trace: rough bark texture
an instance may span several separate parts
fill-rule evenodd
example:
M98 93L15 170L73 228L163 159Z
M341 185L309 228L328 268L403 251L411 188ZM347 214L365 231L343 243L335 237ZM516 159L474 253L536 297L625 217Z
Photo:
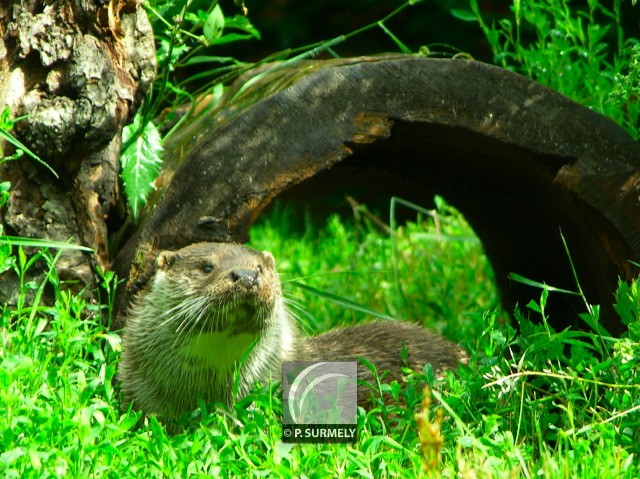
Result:
M118 198L118 164L121 128L129 121L149 87L155 72L154 40L150 24L138 0L116 0L101 2L76 0L68 2L16 1L0 2L0 108L8 107L12 117L29 116L16 124L14 134L58 173L59 179L27 157L0 166L1 180L11 182L11 197L1 219L6 234L71 242L93 248L97 252L92 256L76 252L65 252L57 264L57 271L61 279L79 281L79 286L92 285L95 265L108 269L107 232L106 222L115 209ZM5 284L0 294L9 295L16 290Z
M251 223L274 197L282 193L319 202L340 185L380 195L393 194L425 205L438 192L461 210L481 239L495 271L504 304L510 311L516 303L524 306L540 292L507 279L510 271L559 287L576 288L560 234L565 236L587 299L603 306L603 323L613 334L622 330L611 306L618 276L628 280L639 272L629 261L640 261L640 147L624 131L607 119L530 80L501 69L473 61L422 59L406 55L296 64L277 70L257 81L246 90L236 91L232 107L204 118L176 143L177 162L163 175L167 190L138 232L118 256L115 265L120 277L128 277L128 294L142 286L150 275L157 250L178 248L196 241L247 241ZM557 295L550 300L556 327L572 324L583 307L575 298Z

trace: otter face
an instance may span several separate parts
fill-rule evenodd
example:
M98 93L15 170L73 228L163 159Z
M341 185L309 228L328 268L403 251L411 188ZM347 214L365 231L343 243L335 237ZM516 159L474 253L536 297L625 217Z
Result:
M275 269L275 260L269 252L259 252L244 246L233 244L197 243L174 252L168 251L161 252L156 261L156 282L162 283L162 290L168 292L173 300L181 303L183 320L179 327L186 332L198 333L207 332L225 332L231 335L246 333L256 334L263 330L281 295L279 278Z

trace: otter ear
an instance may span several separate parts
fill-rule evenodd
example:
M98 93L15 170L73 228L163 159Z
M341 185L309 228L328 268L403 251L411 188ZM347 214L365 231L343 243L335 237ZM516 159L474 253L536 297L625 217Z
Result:
M261 255L265 264L268 268L274 269L275 267L275 259L271 253L267 251L262 251Z
M163 270L167 270L172 267L175 262L176 256L175 252L167 251L163 251L156 257L156 265L157 269Z

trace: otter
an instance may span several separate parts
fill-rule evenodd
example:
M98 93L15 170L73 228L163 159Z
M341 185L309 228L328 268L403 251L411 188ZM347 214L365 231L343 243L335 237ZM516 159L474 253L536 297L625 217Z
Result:
M138 294L125 319L122 354L118 374L126 404L132 401L135 408L146 413L172 417L196 408L198 399L230 405L233 401L237 375L237 395L246 396L256 382L267 383L273 379L280 379L282 362L287 360L310 361L326 360L335 361L366 359L375 365L380 374L388 369L390 379L401 378L402 354L406 347L408 367L418 370L430 363L436 371L454 369L458 363L467 361L467 354L459 346L416 324L397 320L380 320L334 329L316 336L304 337L286 307L272 254L231 243L197 243L175 251L163 251L157 256L155 272L147 288ZM366 367L359 367L359 378L371 382L373 377ZM358 388L361 399L366 390Z

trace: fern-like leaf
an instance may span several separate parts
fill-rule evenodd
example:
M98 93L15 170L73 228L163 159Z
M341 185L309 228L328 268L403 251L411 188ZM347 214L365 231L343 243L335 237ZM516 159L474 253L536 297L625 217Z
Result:
M122 138L123 145L128 145L125 150L121 152L121 177L123 181L125 191L134 219L137 220L141 208L146 202L147 197L154 187L153 183L159 172L162 161L161 155L163 150L160 135L154 124L149 122L141 129L142 116L136 114L133 123L123 129ZM132 140L134 134L139 136Z

